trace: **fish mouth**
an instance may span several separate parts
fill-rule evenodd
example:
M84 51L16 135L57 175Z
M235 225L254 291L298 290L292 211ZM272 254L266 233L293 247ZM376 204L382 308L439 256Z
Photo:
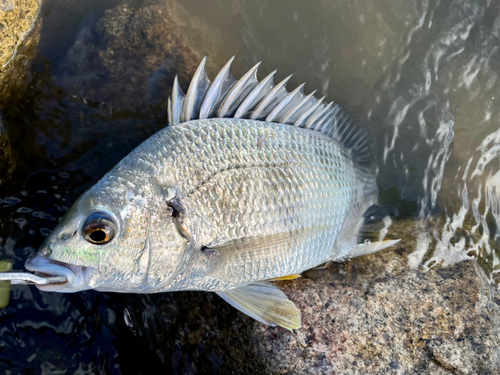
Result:
M92 270L88 267L77 266L51 259L39 254L38 254L33 257L27 259L25 263L26 269L35 273L35 275L43 277L60 276L66 277L67 281L62 283L58 283L41 285L35 284L37 288L43 291L72 292L88 289L90 289L87 282L89 278Z

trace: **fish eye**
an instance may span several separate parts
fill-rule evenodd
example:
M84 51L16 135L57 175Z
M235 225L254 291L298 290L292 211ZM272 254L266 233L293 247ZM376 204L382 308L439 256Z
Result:
M83 227L82 233L84 238L89 242L93 244L99 245L103 245L109 243L115 236L116 230L116 226L113 219L107 214L102 212L97 212L90 215L87 219Z

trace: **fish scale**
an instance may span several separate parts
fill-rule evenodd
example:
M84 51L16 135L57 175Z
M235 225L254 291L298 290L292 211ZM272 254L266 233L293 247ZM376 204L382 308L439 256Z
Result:
M346 178L343 174L352 173L352 168L338 169L330 157L317 157L323 153L333 155L345 165L350 163L337 144L318 133L313 138L303 129L290 129L282 125L244 120L232 120L214 119L201 122L192 121L169 130L190 136L183 141L184 147L181 160L173 160L174 164L185 164L187 160L198 160L202 158L213 161L205 165L205 171L195 175L186 167L182 179L172 182L180 187L189 186L190 194L181 194L181 199L187 210L212 218L214 227L224 228L215 231L213 236L221 243L247 237L258 237L293 230L290 218L299 218L305 211L316 212L316 217L305 217L296 223L329 222L334 225L326 237L334 239L341 228L350 199L350 184L341 181ZM262 151L257 142L247 142L248 151L259 159L231 157L240 149L242 135L250 135L274 139L268 147L284 152L268 154ZM316 261L321 252L315 245L308 249L298 248L292 262L288 261L287 272L298 272L311 263L308 253L316 254ZM244 282L250 282L261 274L258 260L245 259ZM218 138L225 140L226 148L214 148L198 141L207 134L213 134L211 141ZM323 261L332 254L333 240L328 243L321 236L318 241L324 249ZM265 196L263 200L246 199L271 189L278 194ZM275 270L267 268L266 278L277 277ZM276 213L285 208L289 213L285 219ZM285 246L280 253L289 257L291 251ZM247 190L243 193L236 185L245 185ZM246 207L238 214L234 208L239 206ZM213 132L205 128L223 128ZM228 222L237 224L233 227L227 227ZM226 194L220 201L221 191ZM176 135L168 138L176 141ZM266 167L272 161L274 167ZM245 182L253 180L253 186ZM232 230L241 228L238 234ZM298 169L297 162L304 166ZM224 209L219 209L222 202ZM286 176L294 176L293 180ZM198 225L193 221L192 226Z
M50 275L63 276L69 281L61 285L39 285L40 289L67 292L92 288L104 291L146 293L189 290L213 291L237 308L263 323L292 329L300 327L300 313L281 291L265 280L291 278L322 263L376 251L393 243L359 244L358 238L364 219L363 214L375 202L377 191L374 171L370 164L370 137L356 125L355 119L336 103L316 99L313 93L306 95L303 84L290 93L285 89L290 76L274 85L275 71L259 82L257 78L258 63L238 81L231 76L231 59L211 83L205 70L206 57L196 71L185 95L176 78L168 104L168 126L141 144L93 187L81 196L46 240L36 257L25 262L28 269Z

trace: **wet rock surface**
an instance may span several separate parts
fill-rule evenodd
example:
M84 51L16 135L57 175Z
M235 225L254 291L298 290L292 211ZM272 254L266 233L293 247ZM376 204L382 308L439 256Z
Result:
M145 340L144 345L150 342L163 359L157 366L167 365L175 368L178 373L252 374L257 373L288 374L369 374L497 374L500 363L500 301L481 268L473 260L462 262L446 268L434 268L427 272L415 271L408 266L408 254L413 251L414 241L373 255L355 259L344 264L335 264L329 269L308 271L300 279L278 283L279 287L296 303L302 313L302 328L291 333L284 329L264 326L232 308L214 294L193 292L146 296L127 300L126 321L134 335L133 340ZM128 335L123 334L124 346Z
M6 128L4 122L1 110L0 111L0 185L5 182L10 175L13 167L11 155L11 151L9 139Z
M90 101L103 103L113 110L130 113L155 114L159 117L166 117L166 98L170 93L175 74L179 74L180 82L186 85L203 56L200 52L194 49L187 43L180 30L185 16L181 7L169 1L126 2L106 11L104 15L96 22L88 22L82 29L76 41L67 54L62 64L61 74L54 79L71 95L78 96Z

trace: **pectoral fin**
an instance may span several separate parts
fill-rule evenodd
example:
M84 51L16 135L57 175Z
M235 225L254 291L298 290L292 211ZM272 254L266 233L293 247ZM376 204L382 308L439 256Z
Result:
M260 322L267 325L272 326L278 325L289 330L301 328L301 318L300 313L294 303L288 299L286 295L275 286L267 282L260 282L239 287L222 292L217 292L218 295L234 307Z
M244 238L224 243L206 245L206 248L217 252L217 262L213 267L209 274L211 277L218 277L220 272L226 267L231 267L235 265L248 263L255 259L265 259L276 258L284 254L291 254L298 249L304 246L309 242L314 240L316 236L322 235L326 231L331 228L327 226L319 226L317 227L300 229L261 237L249 238Z
M217 250L226 257L246 255L247 254L254 254L260 251L264 253L268 253L270 248L283 245L288 247L307 241L316 234L314 230L310 229L301 229L288 232L279 233L263 237L245 238L218 245L207 247Z

